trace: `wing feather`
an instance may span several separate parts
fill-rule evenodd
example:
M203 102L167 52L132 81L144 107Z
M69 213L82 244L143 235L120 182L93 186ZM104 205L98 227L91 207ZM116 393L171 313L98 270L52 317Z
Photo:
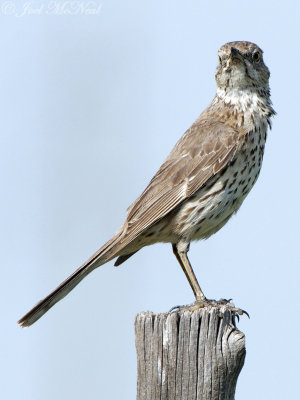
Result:
M221 122L212 122L197 120L178 142L155 176L152 179L147 187L138 199L129 207L127 218L124 225L122 238L120 241L120 248L124 248L128 244L136 238L144 231L169 213L181 203L196 192L213 176L227 166L231 159L233 159L239 144L240 133L233 128Z

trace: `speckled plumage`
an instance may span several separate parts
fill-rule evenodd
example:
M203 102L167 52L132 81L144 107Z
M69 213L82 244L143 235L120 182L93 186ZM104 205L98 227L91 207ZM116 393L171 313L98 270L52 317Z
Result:
M114 258L118 257L115 265L119 265L144 246L159 242L172 242L174 252L190 283L197 299L205 299L191 268L186 255L191 241L209 237L220 229L239 208L256 181L261 167L268 126L271 126L270 119L275 113L271 105L269 87L269 71L263 62L262 51L257 45L249 42L230 42L221 47L219 51L219 65L216 72L217 92L211 104L200 116L181 138L142 194L129 208L126 220L116 235L56 289L23 317L19 322L23 326L29 326L38 319L59 300L72 290L86 275L96 268Z

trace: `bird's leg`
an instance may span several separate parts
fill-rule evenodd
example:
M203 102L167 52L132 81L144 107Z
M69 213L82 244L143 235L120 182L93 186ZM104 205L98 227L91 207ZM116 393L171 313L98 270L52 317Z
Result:
M200 287L189 260L187 256L188 247L183 251L179 251L176 244L173 244L172 247L173 247L173 251L179 263L183 270L193 291L197 301L201 301L206 300L206 298Z
M209 307L217 307L220 311L220 318L224 314L225 310L231 310L233 317L234 322L234 316L237 316L245 314L249 317L249 314L245 311L235 307L234 303L231 302L231 300L221 299L219 301L207 299L201 289L193 270L187 255L189 248L189 244L183 243L173 244L172 243L173 251L187 278L196 298L195 302L189 305L181 306L176 306L171 309L170 312L175 311L183 311L187 310L192 311L196 310L200 308Z

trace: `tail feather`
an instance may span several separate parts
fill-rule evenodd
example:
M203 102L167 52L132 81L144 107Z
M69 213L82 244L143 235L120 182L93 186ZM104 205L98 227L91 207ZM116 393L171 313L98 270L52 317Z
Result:
M113 250L117 247L119 241L118 240L120 235L117 235L108 242L97 252L54 290L47 296L33 307L30 311L21 318L17 323L23 327L27 327L31 325L44 315L47 311L68 294L73 288L79 284L82 279L83 279L96 268L104 264L114 258L117 253Z

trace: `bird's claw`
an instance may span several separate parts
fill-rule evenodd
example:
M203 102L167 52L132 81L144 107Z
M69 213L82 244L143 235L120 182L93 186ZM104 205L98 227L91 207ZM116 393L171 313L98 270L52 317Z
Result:
M194 311L198 309L206 308L209 309L216 308L220 311L218 316L223 319L224 311L228 310L235 316L237 317L238 321L243 314L247 315L248 318L250 318L249 313L242 309L236 307L234 303L231 302L232 299L222 299L218 300L204 299L200 299L202 300L197 300L193 303L188 305L179 306L175 306L170 309L169 312L175 312Z

